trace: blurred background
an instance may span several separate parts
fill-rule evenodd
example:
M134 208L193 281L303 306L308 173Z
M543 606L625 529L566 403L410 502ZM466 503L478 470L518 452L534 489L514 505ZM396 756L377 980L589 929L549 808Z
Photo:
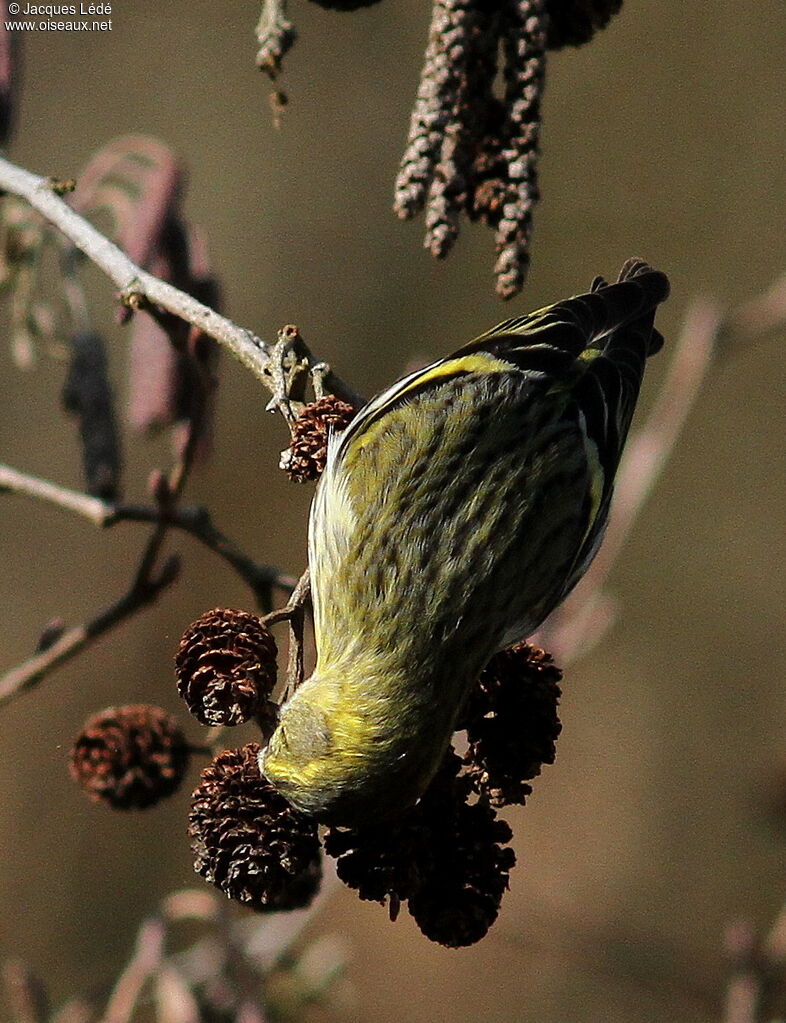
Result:
M436 264L422 249L423 222L402 224L391 213L392 189L420 71L430 14L427 2L391 0L353 14L329 12L302 0L290 9L300 34L282 79L290 100L279 131L271 125L268 82L255 68L254 3L231 0L218 4L123 2L113 6L111 33L27 35L24 88L11 157L31 171L75 177L92 152L120 133L145 132L169 143L190 169L186 216L204 229L230 317L270 340L282 324L296 322L314 350L367 395L394 379L412 357L442 354L498 321L584 289L596 273L613 274L630 255L642 255L672 276L672 297L658 318L669 347L691 298L705 292L730 305L761 291L786 269L786 7L778 2L627 0L620 15L584 49L553 54L549 61L532 271L522 296L505 306L494 296L492 236L485 228L466 229L449 260ZM337 888L310 925L310 934L340 934L348 946L352 1000L322 1018L360 1021L457 1019L586 1023L717 1020L724 984L723 927L741 916L764 928L786 900L786 646L784 642L786 495L783 416L786 376L782 335L733 353L712 370L676 450L610 580L620 610L614 631L566 673L557 762L544 772L527 807L508 810L518 861L497 924L476 948L451 952L428 943L406 913L392 925L381 908ZM139 921L172 889L194 883L184 822L198 764L181 793L148 813L120 815L90 804L67 776L69 746L87 714L111 704L150 701L182 713L172 678L172 653L185 624L213 605L253 607L251 595L223 563L185 536L169 541L185 558L184 578L160 601L0 712L0 953L22 955L50 984L56 1001L111 980L128 955ZM124 591L147 533L131 523L105 533L52 507L8 495L0 508L1 669L28 657L45 623L57 615L78 624ZM224 358L213 461L193 477L188 499L209 504L217 524L255 556L297 574L304 565L309 486L295 486L275 468L287 431L248 372ZM2 348L1 460L67 485L81 486L76 431L59 410L64 366L48 358L22 373ZM125 436L125 497L143 500L149 469L166 462L167 445ZM112 324L112 288L95 272L95 305L111 333L113 379L123 392L126 335ZM667 362L653 361L642 401L650 404Z

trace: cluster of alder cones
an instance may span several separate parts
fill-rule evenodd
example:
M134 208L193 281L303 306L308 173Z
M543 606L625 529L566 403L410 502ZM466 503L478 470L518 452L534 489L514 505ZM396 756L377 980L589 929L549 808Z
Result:
M465 737L462 757L451 747L428 790L416 805L392 823L321 829L318 822L292 807L259 771L257 741L218 753L203 771L191 803L189 829L196 871L230 897L259 911L296 909L308 904L319 890L322 850L337 859L337 875L363 898L387 904L393 918L403 902L428 938L453 948L477 942L495 921L514 861L509 825L496 815L501 806L524 803L543 764L553 762L560 726L557 710L561 673L547 654L523 643L496 657L483 672L466 705L460 725ZM276 721L277 645L263 619L243 610L215 609L201 616L185 632L176 656L177 687L190 712L202 725L228 727L256 721L264 743ZM71 773L91 798L119 810L148 808L175 791L184 779L194 749L171 714L155 706L137 705L106 709L88 720L76 742L71 757ZM299 479L317 476L324 466L327 431L343 417L345 426L353 410L329 397L306 407L294 433L289 461Z

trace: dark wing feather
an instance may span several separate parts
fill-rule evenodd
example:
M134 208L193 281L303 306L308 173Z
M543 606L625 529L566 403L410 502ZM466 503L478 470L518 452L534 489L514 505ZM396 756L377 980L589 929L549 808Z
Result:
M556 304L524 317L505 321L461 349L458 354L484 350L527 371L541 372L555 379L569 381L572 402L582 418L588 436L595 446L602 471L602 489L597 507L560 599L567 594L594 556L605 532L615 475L637 401L647 358L661 349L663 337L653 326L657 306L669 296L668 277L640 260L629 260L622 268L617 282L609 285L601 276L594 279L590 292Z
M508 319L461 347L450 356L397 382L362 409L342 436L333 454L339 458L355 437L396 406L411 400L417 392L442 384L451 373L468 373L466 357L486 353L526 372L536 373L555 382L566 381L585 421L590 438L597 444L604 472L604 490L610 487L638 394L646 358L660 347L663 338L653 328L655 309L669 295L668 277L640 260L629 260L623 267L616 283L608 285L602 277L594 279L591 291L521 317Z
M589 436L597 444L608 486L612 480L636 404L647 357L660 350L664 339L653 327L656 308L669 294L668 277L640 260L629 260L623 267L616 283L609 285L601 278L595 278L590 292L553 305L526 316L505 321L460 349L453 357L480 351L486 351L525 370L545 373L555 378L573 378L573 397L585 419Z

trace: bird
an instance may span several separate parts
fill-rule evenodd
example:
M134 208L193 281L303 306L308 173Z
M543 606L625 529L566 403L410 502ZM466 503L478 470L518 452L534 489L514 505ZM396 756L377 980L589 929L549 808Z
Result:
M582 578L599 548L608 519L615 475L637 401L647 359L661 349L663 337L654 326L656 309L670 294L668 277L638 258L626 261L614 283L597 276L588 292L501 323L437 362L407 375L365 405L345 429L330 436L326 466L312 501L308 540L316 656L315 670L282 705L277 726L259 758L260 770L294 807L324 824L350 826L393 818L417 802L440 765L474 682L494 654L531 635Z

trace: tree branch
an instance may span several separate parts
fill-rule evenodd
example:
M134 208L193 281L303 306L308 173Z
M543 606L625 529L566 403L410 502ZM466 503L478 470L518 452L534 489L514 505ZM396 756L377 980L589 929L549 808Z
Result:
M128 592L89 622L66 631L51 645L0 677L0 705L7 703L17 695L34 687L51 671L74 656L110 629L156 599L160 593L175 581L179 570L179 560L175 556L166 561L158 574L147 578L142 578L137 574Z
M241 327L185 293L142 269L55 193L51 180L31 173L0 157L0 189L23 198L51 224L56 227L114 282L120 292L120 299L129 308L159 307L187 322L216 340L269 389L274 390L270 369L271 347L249 330ZM357 395L331 371L328 382L329 389L344 400L356 405ZM309 351L306 357L310 366L319 366L320 362Z
M272 585L291 593L297 582L295 578L280 573L275 567L257 562L247 555L215 526L208 510L202 506L171 507L165 510L159 507L109 502L50 482L35 476L23 473L7 465L0 464L0 490L35 498L80 515L100 528L109 528L120 522L143 522L166 525L188 533L228 563L253 591L261 609L268 611L271 605L270 592Z
M93 497L82 492L62 487L38 477L20 472L5 464L0 464L0 492L10 492L39 499L76 513L86 518L94 524L103 527L111 524L113 505L99 498Z

